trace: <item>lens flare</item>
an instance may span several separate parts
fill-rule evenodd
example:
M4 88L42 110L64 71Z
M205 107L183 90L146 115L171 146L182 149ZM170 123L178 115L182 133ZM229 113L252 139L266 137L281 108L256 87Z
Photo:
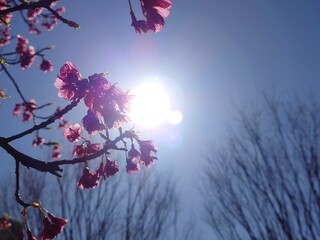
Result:
M144 82L138 87L130 92L135 96L132 102L131 109L129 116L132 120L136 124L143 127L150 128L158 126L166 121L169 115L170 109L170 101L168 96L164 88L160 82L154 81L147 81L149 82Z

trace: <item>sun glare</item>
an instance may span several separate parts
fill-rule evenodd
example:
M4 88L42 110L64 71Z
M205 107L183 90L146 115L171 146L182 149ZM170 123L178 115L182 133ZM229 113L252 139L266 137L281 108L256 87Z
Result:
M156 81L152 81L148 82L147 81L140 84L137 88L132 90L131 92L135 97L132 102L130 114L129 115L133 122L140 126L148 128L159 126L160 124L165 122L168 118L170 110L170 101L168 96L164 88L161 83Z

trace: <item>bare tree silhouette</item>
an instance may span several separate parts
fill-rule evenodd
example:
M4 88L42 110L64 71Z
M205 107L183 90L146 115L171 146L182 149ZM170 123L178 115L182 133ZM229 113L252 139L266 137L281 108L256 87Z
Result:
M270 97L265 97L261 108L250 113L246 110L240 111L238 124L235 130L231 130L226 142L220 147L212 147L206 157L206 163L201 175L202 185L201 192L204 198L204 208L205 220L214 232L218 239L319 239L320 233L320 223L319 219L320 207L320 170L319 166L320 146L320 104L314 99L302 100L298 98L285 101Z
M66 216L71 220L69 224L61 234L59 239L93 239L97 240L112 239L177 239L178 209L179 200L175 188L174 183L169 176L160 175L150 170L144 171L139 174L129 175L124 173L109 179L102 183L97 189L91 190L82 190L73 188L80 176L79 169L72 167L65 172L62 179L49 178L45 179L36 171L32 170L28 170L21 172L24 184L22 193L30 203L39 199L45 203L50 204L57 213ZM21 210L14 200L14 196L9 195L3 190L0 194L1 201L0 214L8 213L12 215L14 219L21 219L20 214ZM42 228L37 211L36 211L28 217L28 224L33 227L33 233L40 232ZM12 187L12 183L2 183L3 189ZM121 180L122 184L118 184Z

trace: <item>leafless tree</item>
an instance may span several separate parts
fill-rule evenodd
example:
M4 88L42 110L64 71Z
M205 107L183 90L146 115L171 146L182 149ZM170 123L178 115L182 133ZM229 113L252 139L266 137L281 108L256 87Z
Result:
M304 100L293 98L289 100L280 100L270 97L265 97L261 109L250 112L246 110L240 111L238 122L221 146L210 148L209 154L205 157L206 163L201 175L201 192L204 198L204 208L205 220L212 229L217 239L319 239L320 233L320 170L319 165L320 157L320 105L315 98Z
M39 200L51 205L53 210L56 214L66 216L69 220L69 224L58 239L93 239L97 240L114 239L178 239L177 226L179 220L178 211L178 198L173 181L169 176L158 174L149 169L138 174L133 174L129 175L124 173L105 180L101 180L99 187L93 190L85 190L75 189L76 182L79 177L79 170L72 167L65 172L63 178L59 179L49 177L45 179L37 172L32 170L28 170L21 173L24 180L24 184L22 194L31 202ZM21 218L19 206L14 201L14 196L8 195L9 191L2 191L0 195L2 203L0 206L0 214L10 213L16 220ZM39 221L39 217L36 209L34 215L28 217L28 224L33 227L33 232L41 232L41 226L34 228ZM12 183L5 183L8 187L12 189ZM58 181L57 185L54 181Z

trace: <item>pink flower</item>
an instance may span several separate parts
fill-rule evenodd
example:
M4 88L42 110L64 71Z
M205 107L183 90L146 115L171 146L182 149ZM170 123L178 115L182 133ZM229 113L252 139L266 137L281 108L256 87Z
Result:
M55 85L55 87L59 89L58 94L58 96L67 100L72 100L79 97L82 97L86 89L86 84L88 83L84 80L80 81L82 79L80 74L74 65L70 62L66 62L61 68L54 85Z
M44 15L44 23L43 21L42 26L46 28L49 32L50 31L57 25L58 21L57 17L52 14L47 14L49 15ZM65 8L63 7L61 7L54 10L60 15L62 15L63 12L65 12Z
M66 225L67 224L67 220L65 219L56 217L50 213L48 213L48 217L45 217L43 220L43 226L44 226L43 230L41 234L41 240L48 240L54 238L55 238L59 235Z
M107 79L105 78L103 74L95 74L91 76L89 76L89 82L87 90L88 91L84 99L85 103L88 108L93 109L95 105L96 107L100 105L99 99L105 95L107 91L111 86Z
M8 8L6 7L9 6L7 2L7 0L0 0L0 10L4 10ZM13 15L12 13L8 13L2 16L1 17L8 23L10 23L11 19ZM4 24L1 21L0 20L0 26Z
M106 163L104 170L105 176L109 178L110 177L114 175L119 172L119 168L116 164L116 161L114 160L110 161L112 160L107 160Z
M19 59L21 66L22 69L24 70L29 67L34 63L35 59L35 51L33 46L28 46L29 40L20 35L17 35L17 40L16 50L19 55Z
M20 108L21 110L21 104L16 104L14 109L12 113L14 116L19 116L21 111Z
M44 138L38 136L37 138L33 140L32 146L37 147L35 146L40 146L44 144L45 140Z
M81 140L81 136L83 129L80 125L81 124L75 123L77 124L72 124L67 128L64 129L64 137L69 140L68 141L72 142L76 142L80 140Z
M10 31L10 27L6 27L5 29L0 29L0 47L2 47L10 43L11 38Z
M128 174L129 172L129 174L138 172L140 170L140 166L139 164L129 160L127 161L126 170Z
M20 54L20 61L22 70L24 70L30 67L34 62L36 57L35 56L35 51L33 46L27 46L29 47L25 51Z
M148 167L158 158L154 156L151 156L151 152L155 153L157 152L157 148L154 146L151 140L147 140L143 141L144 140L138 140L138 143L140 147L141 156L140 159L140 163L145 166Z
M26 102L22 104L23 110L24 111L23 114L23 122L29 121L33 119L33 113L35 110L37 106L36 100L32 99L28 102Z
M27 12L27 20L32 20L41 14L43 10L43 8L37 8L33 9L29 9Z
M61 148L59 144L55 144L53 148L52 155L52 159L55 160L61 157L61 153L60 152Z
M159 32L165 24L164 18L168 17L170 12L169 11L170 7L171 9L172 1L170 0L140 0L141 5L143 13L143 14L147 19L147 23L148 29L153 31L155 32Z
M83 174L79 180L77 184L77 187L81 189L92 189L96 188L99 184L99 180L100 176L99 177L97 173L92 173L90 172L88 167L87 167L83 170Z
M95 153L100 150L100 144L98 143L93 143L93 145L90 141L86 141L86 146L85 148L84 144L74 146L72 153L72 154L78 156L76 157L81 157Z
M77 145L73 147L72 155L75 155L80 158L81 157L85 156L86 154L86 153L85 149L83 145Z
M97 113L94 112L89 109L86 116L82 119L84 129L91 135L97 133L95 132L100 131L104 129L105 128L103 124L101 123L100 122L97 116Z
M39 65L41 70L45 73L49 72L53 70L53 63L49 60L43 59L40 65Z
M134 143L133 145L132 143L131 148L128 153L128 156L131 161L134 161L140 158L141 155L139 151L135 148Z

